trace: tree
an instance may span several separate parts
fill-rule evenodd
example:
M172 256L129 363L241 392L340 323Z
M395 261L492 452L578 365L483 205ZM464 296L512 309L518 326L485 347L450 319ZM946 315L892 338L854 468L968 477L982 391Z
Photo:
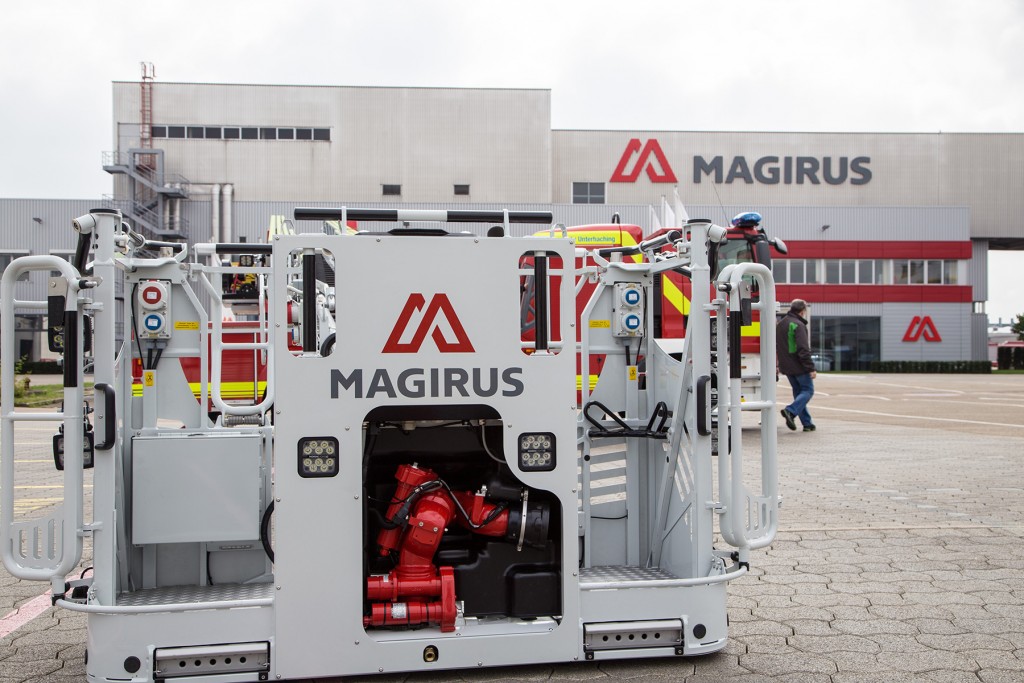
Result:
M1011 327L1011 331L1017 335L1018 340L1024 341L1024 313L1016 315L1016 320Z

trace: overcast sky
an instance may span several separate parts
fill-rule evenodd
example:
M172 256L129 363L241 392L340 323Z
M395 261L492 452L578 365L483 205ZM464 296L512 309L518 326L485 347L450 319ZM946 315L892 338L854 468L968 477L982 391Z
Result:
M843 0L821 1L554 0L406 2L323 0L300 2L178 0L174 2L17 0L6 3L0 24L0 197L91 198L111 193L111 177L101 170L101 152L112 148L111 80L139 80L141 60L155 63L157 81L351 85L551 88L553 128L696 130L904 132L1023 132L1024 124L1024 3L1020 0ZM1024 252L992 253L989 310L991 319L1024 312L1024 284L1013 273L1024 272Z

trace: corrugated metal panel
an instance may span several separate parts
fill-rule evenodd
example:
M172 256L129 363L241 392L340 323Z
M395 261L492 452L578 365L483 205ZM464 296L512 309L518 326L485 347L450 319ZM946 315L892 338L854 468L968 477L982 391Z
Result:
M971 360L989 360L988 347L988 316L984 313L971 313Z
M909 303L887 303L882 305L881 355L884 360L932 360L941 361L973 359L975 355L972 339L972 308L969 304ZM923 333L916 341L902 341L910 328L912 333L918 332L923 320L927 315L942 341L928 341ZM921 319L914 325L915 318Z
M472 201L551 201L550 90L322 87L169 83L156 83L153 90L154 124L330 127L331 141L159 139L153 143L166 151L167 171L201 183L233 182L239 200L352 200L381 200L383 184L401 184L404 202L419 202L454 196L454 184L469 184ZM122 146L136 144L138 117L138 84L114 84L116 128Z
M986 301L988 297L988 240L972 240L972 258L967 264L967 282L972 288L974 301Z
M35 255L55 253L64 254L75 250L77 235L71 225L71 220L76 217L88 213L90 209L100 206L101 202L96 200L0 199L0 252L21 255L31 254ZM48 273L36 272L30 274L28 281L17 283L16 295L18 299L40 301L45 299Z
M568 201L571 181L606 181L608 201L624 203L654 203L676 185L685 202L695 205L794 206L965 206L972 212L971 236L1024 238L1024 226L1018 218L1024 213L1024 194L1018 191L1024 184L1024 136L1018 133L994 134L958 133L826 133L630 131L583 131L557 130L552 132L553 201ZM747 180L737 173L729 183L728 172L736 157L742 157L751 171L760 158L776 157L780 166L786 157L806 156L822 164L827 156L837 165L840 158L868 157L871 180L858 186L848 181L834 186L824 182L798 182L769 184ZM658 141L677 183L654 183L642 172L635 182L609 182L631 139ZM721 156L722 182L716 183L696 167L697 156L707 162ZM627 159L626 172L634 170L640 155L635 153Z
M764 227L769 235L796 241L870 241L879 242L897 240L966 241L970 239L969 211L963 207L870 207L848 206L819 207L807 206L708 205L687 206L690 216L708 218L721 225L727 225L736 214L753 210L762 214Z

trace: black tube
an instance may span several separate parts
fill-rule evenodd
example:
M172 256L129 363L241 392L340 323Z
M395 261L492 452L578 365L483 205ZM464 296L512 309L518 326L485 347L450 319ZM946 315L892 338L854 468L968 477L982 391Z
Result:
M144 246L146 248L152 249L167 248L171 248L172 250L180 252L184 247L184 243L178 242L158 241L146 240Z
M79 333L77 311L64 311L64 388L73 388L79 386L77 377L79 368L78 347L78 337Z
M534 263L535 281L534 293L535 299L534 303L535 321L535 351L546 351L549 347L548 290L549 282L547 274L548 257L544 255L535 255Z
M80 274L85 274L86 264L91 243L92 233L79 233L74 256L73 264Z
M735 379L741 378L742 366L741 352L742 332L742 319L739 311L730 311L729 320L729 358L730 378Z
M333 353L336 337L336 333L332 332L324 339L320 346L319 352L321 356L327 356Z
M265 510L261 520L260 531L260 537L261 543L269 559L273 563L275 559L274 551L270 541L270 524L274 509L275 504L272 500Z
M316 254L307 252L303 257L302 290L303 294L302 307L302 318L303 352L318 352L317 338L316 295Z
M669 230L669 231L657 237L641 242L638 246L641 251L647 251L662 247L672 242L678 241L682 236L679 230Z
M218 254L271 254L273 250L272 244L244 243L216 243L214 251ZM151 242L146 244L152 244Z
M484 222L488 223L505 222L505 211L461 210L435 211L410 209L384 209L355 208L345 210L345 220L392 222L424 220L438 220L442 222ZM295 208L294 213L295 220L341 220L343 217L341 208ZM509 211L508 216L509 223L550 224L554 218L551 212L535 211ZM416 215L428 215L432 213L444 216L437 219L418 217Z

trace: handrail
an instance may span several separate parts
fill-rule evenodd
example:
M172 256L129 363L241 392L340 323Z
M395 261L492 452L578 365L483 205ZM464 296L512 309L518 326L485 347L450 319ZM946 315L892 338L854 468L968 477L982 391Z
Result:
M213 338L210 345L212 376L210 382L210 398L216 408L224 415L259 415L270 409L274 400L274 363L268 356L266 387L266 393L263 400L252 405L242 406L228 404L223 398L221 392L222 350L238 350L271 351L269 335L264 342L242 343L223 343L223 302L220 291L212 285L204 272L199 272L199 280L210 296L212 309ZM273 307L271 307L266 323L268 331L273 325ZM259 332L254 332L254 339Z
M5 270L0 281L0 426L0 476L4 484L0 497L0 556L7 570L18 579L51 581L55 595L63 593L64 577L77 566L82 554L83 479L84 397L82 364L77 361L65 370L63 412L18 414L14 410L15 308L38 307L46 302L28 302L15 300L15 282L22 273L32 270L58 271L68 282L65 304L65 318L80 323L78 296L82 276L68 261L53 255L36 255L17 258ZM64 505L40 520L14 521L14 424L23 421L64 420ZM66 349L66 360L80 359L82 344L80 335L72 335L65 341L74 343L75 347ZM21 552L23 544L28 546L25 553Z
M774 539L778 525L778 484L775 399L776 386L774 382L762 382L761 409L761 454L762 494L756 498L748 493L743 483L743 473L741 377L729 375L728 407L731 450L728 457L719 459L719 488L724 508L720 530L727 543L747 551L765 547ZM744 263L727 266L717 279L720 285L727 283L729 315L740 315L741 283L745 277L752 276L757 280L759 287L759 301L752 303L752 308L761 312L760 336L762 368L775 368L775 326L765 315L771 315L775 308L775 286L769 269L764 264ZM754 515L755 525L748 524L750 503L748 499L760 500L767 505L764 518L758 510ZM730 354L738 354L741 350L729 348Z

